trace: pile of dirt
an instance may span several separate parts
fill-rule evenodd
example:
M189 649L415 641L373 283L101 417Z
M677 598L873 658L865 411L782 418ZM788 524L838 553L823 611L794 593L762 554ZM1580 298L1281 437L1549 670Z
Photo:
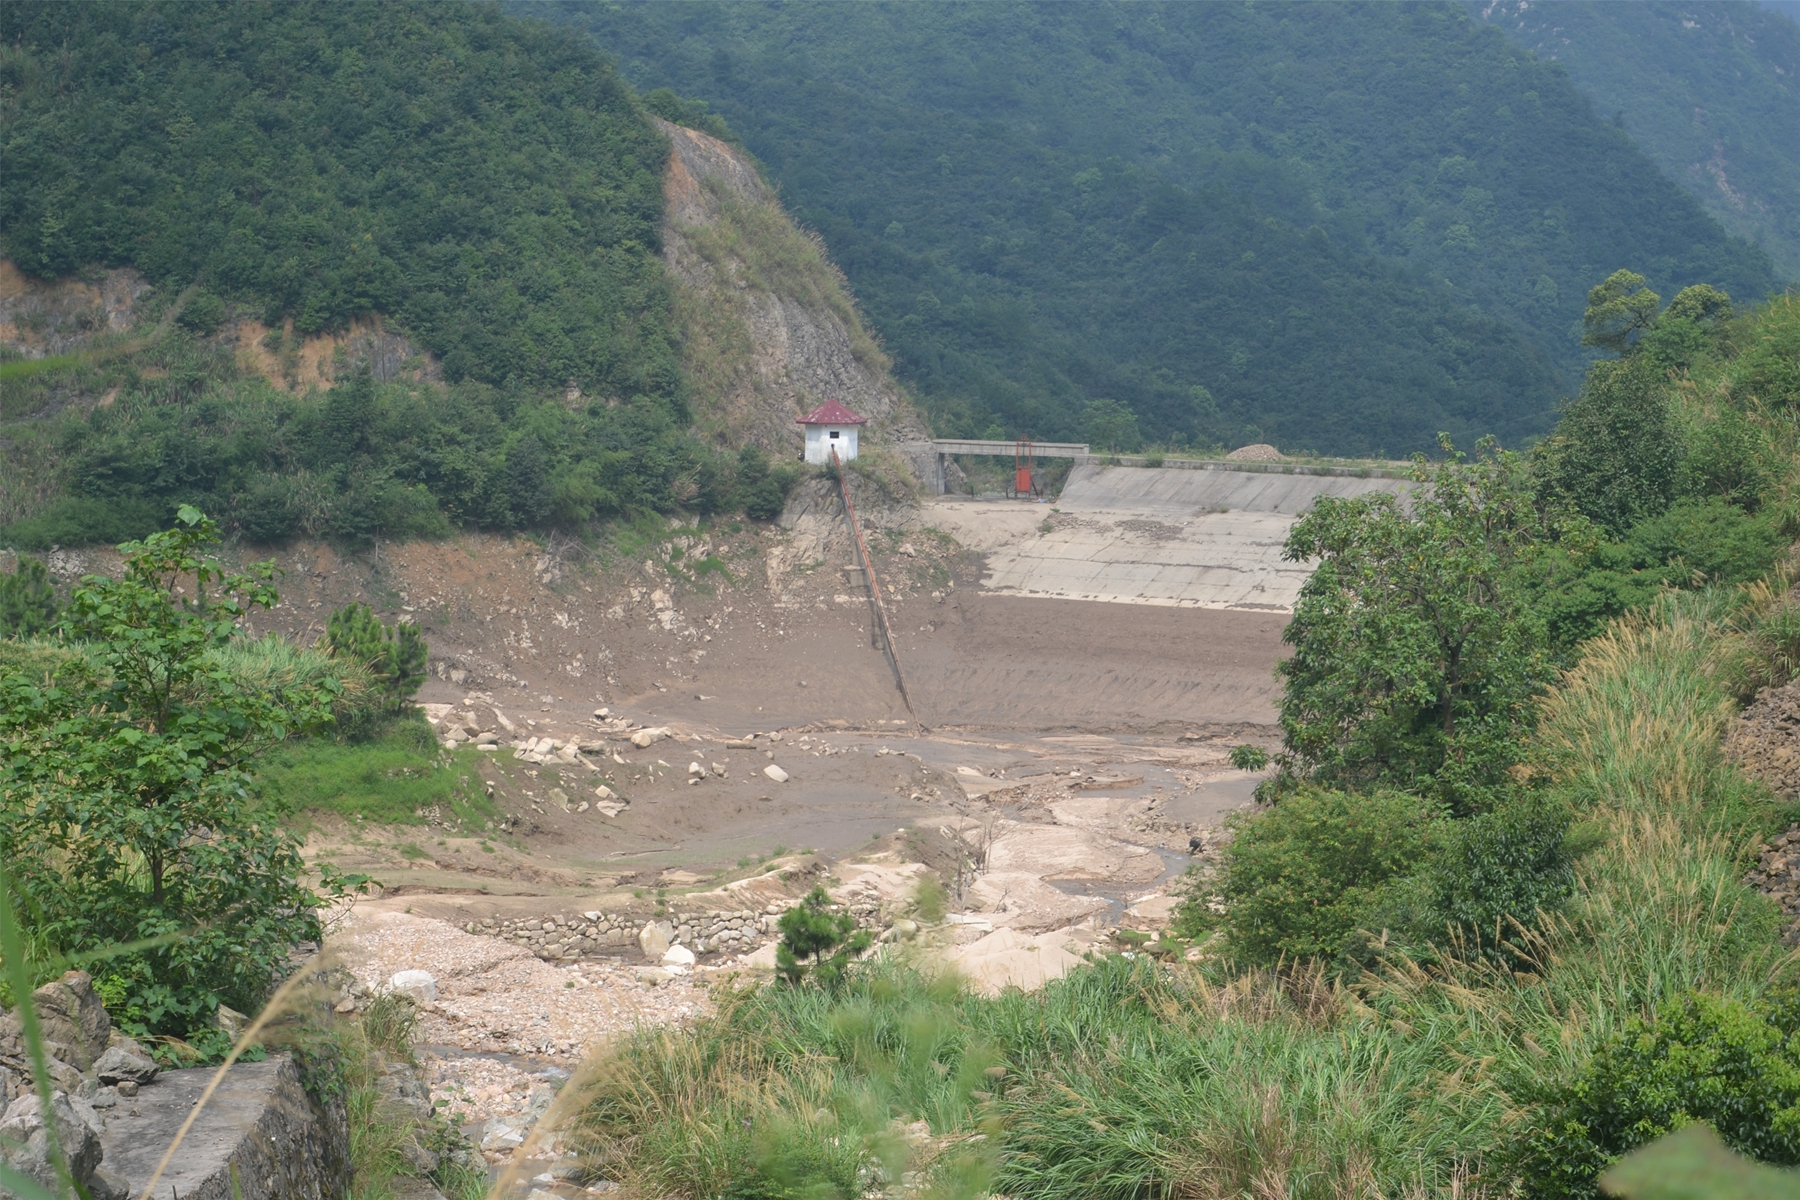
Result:
M1745 773L1769 786L1776 794L1785 798L1800 797L1800 679L1778 688L1764 689L1740 716L1726 739L1727 754Z
M1232 461L1251 461L1266 462L1282 461L1284 456L1272 445L1259 443L1245 446L1232 451L1225 456Z

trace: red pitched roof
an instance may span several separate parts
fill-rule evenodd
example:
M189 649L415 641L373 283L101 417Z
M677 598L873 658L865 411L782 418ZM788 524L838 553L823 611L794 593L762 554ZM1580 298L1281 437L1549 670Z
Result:
M854 414L835 399L831 399L807 415L798 419L796 423L807 425L849 425L866 423L868 419Z

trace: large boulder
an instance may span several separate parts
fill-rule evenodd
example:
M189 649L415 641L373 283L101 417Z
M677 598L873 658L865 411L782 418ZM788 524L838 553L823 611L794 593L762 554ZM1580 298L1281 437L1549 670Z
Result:
M122 1179L101 1169L104 1154L100 1134L105 1126L87 1103L58 1090L51 1092L48 1114L35 1092L15 1098L0 1119L0 1153L8 1167L53 1192L61 1191L57 1171L50 1159L50 1132L52 1128L70 1176L97 1200L128 1200L128 1186Z
M668 922L650 922L641 929L639 936L640 949L645 958L653 962L659 962L672 944L673 929Z
M111 1020L86 971L69 971L56 981L43 985L32 994L46 1053L85 1072L107 1047L111 1031Z
M153 1081L160 1069L156 1062L135 1048L135 1044L122 1042L107 1048L94 1063L92 1071L102 1084L113 1085L123 1081L144 1085Z
M424 1004L434 1002L438 995L437 983L434 976L424 970L412 969L395 973L388 982L391 991L409 996L417 1003Z

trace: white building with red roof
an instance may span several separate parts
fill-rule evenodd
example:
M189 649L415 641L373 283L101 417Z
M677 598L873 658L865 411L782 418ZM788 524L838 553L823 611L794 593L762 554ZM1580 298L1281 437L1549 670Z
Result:
M831 399L797 421L805 430L805 462L823 464L831 462L834 450L839 462L857 458L859 427L868 420L850 411L835 399Z

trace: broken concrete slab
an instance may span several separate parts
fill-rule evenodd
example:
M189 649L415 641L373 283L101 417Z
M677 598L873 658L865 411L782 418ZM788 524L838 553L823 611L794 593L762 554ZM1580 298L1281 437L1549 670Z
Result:
M979 876L970 886L968 896L971 907L989 915L993 925L1025 932L1045 931L1074 924L1104 912L1108 906L1107 900L1099 897L1067 894L1029 872L987 872Z
M107 1111L104 1166L128 1180L132 1195L147 1200L336 1200L347 1193L350 1183L347 1122L341 1104L323 1110L303 1090L298 1068L290 1057L281 1055L262 1062L234 1064L197 1118L149 1198L144 1196L159 1162L216 1072L212 1067L163 1072L137 1096Z

